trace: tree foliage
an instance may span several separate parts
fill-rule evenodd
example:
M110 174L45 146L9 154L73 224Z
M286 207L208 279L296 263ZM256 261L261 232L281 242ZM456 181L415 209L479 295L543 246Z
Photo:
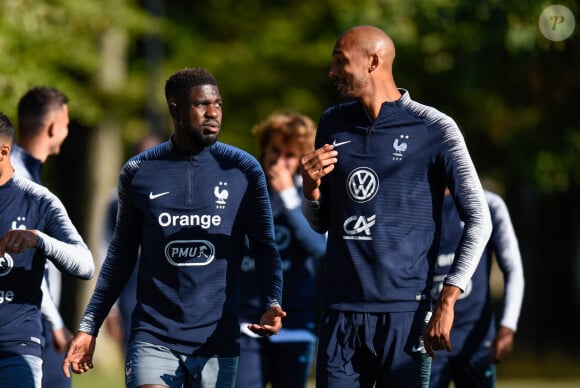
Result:
M102 77L102 50L103 40L110 31L122 31L127 37L131 51L136 52L137 38L148 33L155 33L156 24L147 12L131 0L107 0L84 2L72 0L3 0L0 4L0 75L0 103L4 111L14 118L18 100L23 93L31 87L37 85L55 86L64 91L70 98L71 114L85 125L92 126L99 124L111 109L125 109L121 115L126 120L141 110L140 106L145 96L144 83L145 72L136 65L130 69L130 81L119 91L111 94L104 85Z

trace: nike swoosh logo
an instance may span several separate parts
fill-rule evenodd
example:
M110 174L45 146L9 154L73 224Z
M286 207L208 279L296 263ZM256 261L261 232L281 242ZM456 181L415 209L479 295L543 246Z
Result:
M425 353L425 349L423 345L422 345L418 347L417 348L414 344L411 350L414 353L418 352Z
M332 144L333 147L338 147L340 146L351 142L350 140L348 141L339 142L337 143L335 139Z
M165 195L169 194L170 193L168 190L167 192L157 193L158 194L153 194L153 192L150 192L149 197L149 199L153 200Z

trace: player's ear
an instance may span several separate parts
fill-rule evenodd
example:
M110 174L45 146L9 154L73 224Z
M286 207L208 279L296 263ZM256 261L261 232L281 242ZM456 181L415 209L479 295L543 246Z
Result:
M174 102L172 102L168 104L170 114L172 118L177 118L178 108L176 103Z
M370 73L377 69L379 67L380 63L380 56L376 53L371 53L369 57L369 65L368 72Z
M1 161L5 158L10 156L11 148L12 147L8 144L1 144L0 147L0 161Z
M54 135L55 129L55 125L53 121L51 121L48 125L47 129L47 133L49 137L53 137Z

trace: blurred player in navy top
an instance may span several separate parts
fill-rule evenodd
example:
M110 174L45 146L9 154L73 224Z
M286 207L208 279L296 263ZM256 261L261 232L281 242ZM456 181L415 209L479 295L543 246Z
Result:
M222 119L222 101L215 78L205 69L185 69L174 74L166 81L165 95L175 131L169 140L130 159L123 168L119 177L118 191L119 199L115 230L92 297L69 348L62 368L65 374L86 372L93 367L92 360L98 330L126 283L139 257L137 287L137 303L132 316L132 327L127 351L125 380L127 387L230 387L234 385L239 353L240 270L246 235L255 254L263 312L258 323L249 323L248 328L259 335L273 335L280 330L285 312L281 309L282 287L282 268L274 234L273 221L264 173L256 159L244 151L217 141Z
M316 366L317 387L428 387L431 359L437 350L451 350L449 335L453 320L455 302L471 278L491 231L490 216L480 182L459 128L451 118L433 108L413 101L407 91L396 86L392 73L395 50L392 40L380 28L360 26L347 30L335 43L329 75L340 93L348 101L326 109L319 120L314 151L301 158L304 193L303 209L312 226L319 232L328 232L323 291L324 298ZM442 203L445 186L449 187L465 222L463 237L456 259L444 282L441 296L432 313L430 294L433 268L438 251Z
M94 274L94 265L92 255L71 221L61 202L44 187L15 174L10 158L14 134L13 128L8 118L0 112L0 199L0 304L0 386L14 388L40 388L42 379L42 349L45 344L40 308L43 292L41 288L47 259L54 263L56 268L71 275L89 280Z
M305 386L308 378L316 341L315 331L318 314L316 281L317 271L325 251L325 236L316 232L310 227L301 210L301 177L299 171L299 157L313 148L316 128L314 122L306 116L292 112L274 113L251 130L259 142L260 161L266 176L274 220L276 241L281 255L284 277L283 300L288 317L284 321L284 327L275 337L261 337L246 329L248 323L259 319L262 310L255 268L255 260L250 249L242 262L241 297L241 311L240 318L242 335L240 341L241 350L236 387L241 388L263 388L269 384L273 388L299 388Z
M13 146L11 158L16 174L41 184L41 174L42 166L51 155L59 155L61 147L68 135L69 131L68 97L61 91L55 88L43 86L38 86L30 89L20 98L18 105L18 138ZM71 388L71 381L60 374L60 367L64 359L64 353L72 335L64 323L58 309L61 294L62 282L61 273L52 262L47 261L43 285L47 291L43 293L43 298L41 306L46 343L42 353L43 363L43 388Z
M429 386L440 388L449 387L451 380L457 388L485 387L495 387L495 365L507 357L512 349L524 292L524 281L523 266L517 239L507 207L500 196L489 191L485 191L493 226L492 234L475 272L464 292L455 304L455 318L451 332L452 352L439 354L432 362L431 381ZM437 301L442 283L453 263L456 249L462 236L464 224L461 220L451 196L446 194L443 204L441 240L439 254L435 267L432 296ZM498 329L496 329L490 294L490 275L492 259L494 255L504 278L503 307Z

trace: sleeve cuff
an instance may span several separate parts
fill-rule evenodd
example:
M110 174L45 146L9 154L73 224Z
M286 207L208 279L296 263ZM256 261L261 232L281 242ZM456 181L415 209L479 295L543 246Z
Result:
M278 193L280 196L286 208L291 210L297 208L301 205L301 199L297 189L294 187L290 187Z

